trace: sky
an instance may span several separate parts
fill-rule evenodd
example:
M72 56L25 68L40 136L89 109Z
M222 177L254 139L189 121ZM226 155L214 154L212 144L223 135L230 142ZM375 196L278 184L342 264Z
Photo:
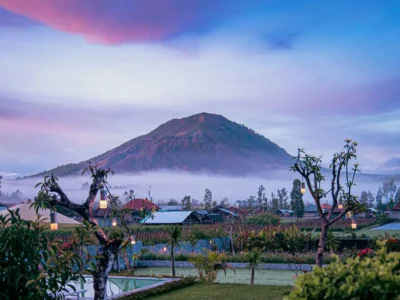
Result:
M363 172L397 172L400 167L400 2L396 0L306 0L113 0L29 0L0 0L0 172L27 175L68 163L82 161L111 149L139 135L145 134L166 121L202 112L216 113L254 129L294 155L298 147L316 155L322 155L326 163L334 152L341 151L344 139L350 138L359 142L358 157Z

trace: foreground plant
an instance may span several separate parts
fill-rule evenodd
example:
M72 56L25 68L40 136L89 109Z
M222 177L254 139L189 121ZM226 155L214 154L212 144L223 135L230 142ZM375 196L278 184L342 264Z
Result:
M358 202L358 197L352 194L352 189L355 184L355 175L360 172L357 162L351 166L350 164L357 158L356 153L357 142L347 139L345 142L344 151L334 154L330 166L332 177L330 181L330 190L326 191L322 190L322 183L326 180L323 174L321 157L316 157L305 153L303 149L298 149L298 154L294 159L296 160L295 165L291 167L291 171L299 173L304 179L307 187L316 205L318 214L321 220L321 233L317 249L316 262L317 266L322 266L323 262L323 255L329 227L342 218L348 211L362 211L365 207ZM321 200L329 195L331 195L332 205L328 212L324 211L321 206ZM341 211L335 218L333 214L339 204L344 207Z
M83 230L89 229L93 232L101 247L101 255L96 256L97 260L96 264L91 263L91 272L93 276L93 287L95 292L94 299L106 299L106 286L108 279L108 275L112 268L115 259L118 253L128 245L133 239L133 233L127 225L126 217L134 211L125 209L118 209L118 199L110 194L107 185L107 179L109 172L113 173L110 169L106 170L90 164L84 172L89 171L92 179L87 199L81 204L73 203L58 183L58 178L54 176L46 176L43 182L39 183L40 190L33 204L37 211L41 208L49 208L54 210L57 206L63 207L71 210L80 215L84 220L88 226L83 227ZM93 208L96 196L101 189L106 189L109 194L108 199L112 208L109 215L117 218L123 231L123 237L116 237L108 236L106 232L99 226L93 215Z
M179 246L179 243L181 239L182 231L182 227L176 225L168 228L167 230L169 237L168 245L169 244L170 245L171 265L172 273L172 277L176 277L175 260L175 256L174 249L175 251L175 246Z
M18 208L16 211L9 210L7 215L0 217L0 299L29 299L33 300L54 299L62 299L64 293L75 289L72 281L85 279L80 275L84 270L82 258L79 255L77 249L78 246L74 241L63 245L62 242L56 241L50 242L43 233L44 229L39 224L44 220L38 215L38 222L25 221L21 219Z
M197 270L199 277L199 281L210 282L214 282L216 279L219 271L224 271L226 276L226 270L229 269L233 271L236 274L235 270L230 264L223 262L225 255L212 251L208 251L207 255L199 254L190 256L189 260L194 266Z
M291 294L284 299L288 300L325 299L354 299L365 300L374 299L387 300L400 299L400 253L388 253L386 248L381 242L381 249L374 254L370 248L360 252L358 256L342 261L336 256L337 261L323 268L315 267L312 272L299 276L295 284L295 287Z
M245 258L248 263L248 266L251 271L250 284L253 285L254 283L255 270L258 269L259 265L262 261L263 253L260 249L257 248L245 254Z

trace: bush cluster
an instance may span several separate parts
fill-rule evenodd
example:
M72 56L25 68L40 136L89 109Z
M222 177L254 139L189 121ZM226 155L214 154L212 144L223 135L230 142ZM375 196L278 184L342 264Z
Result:
M124 300L134 300L145 299L145 298L159 295L178 289L189 286L194 284L196 280L196 277L190 276L191 277L186 277L176 281L165 283L164 285L150 289L144 290L139 292L135 292L134 294L119 298L119 299Z
M363 300L374 299L387 300L400 299L400 253L388 253L386 247L383 247L374 254L371 249L362 251L355 257L342 261L337 257L337 261L323 268L315 267L313 271L299 276L295 284L294 290L287 296L283 299L291 300L322 299L342 299ZM377 243L382 245L382 242Z

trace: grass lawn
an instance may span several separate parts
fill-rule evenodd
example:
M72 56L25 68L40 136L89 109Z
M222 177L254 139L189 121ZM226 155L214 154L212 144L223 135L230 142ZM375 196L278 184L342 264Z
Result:
M290 291L292 287L284 286L247 285L235 284L201 284L199 283L192 286L184 288L158 296L149 298L156 300L165 300L169 299L180 300L210 300L214 299L219 300L225 299L234 300L254 300L258 299L269 300L282 300L284 294Z
M294 273L292 271L284 270L260 270L255 272L255 285L268 285L273 286L282 285L287 286L292 285L294 281L293 278ZM217 283L226 284L250 284L250 269L236 269L236 274L229 270L227 272L225 276L223 272L219 272L217 278ZM142 268L136 269L135 274L137 275L146 276L146 275L150 276L171 275L171 268L153 268ZM177 276L198 276L197 271L193 268L176 268Z

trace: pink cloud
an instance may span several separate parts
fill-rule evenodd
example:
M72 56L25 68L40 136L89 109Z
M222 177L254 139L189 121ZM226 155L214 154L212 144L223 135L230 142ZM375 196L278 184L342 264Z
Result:
M0 0L0 6L14 13L24 16L58 30L74 34L79 34L85 37L89 42L107 44L118 44L126 42L142 42L155 41L169 38L187 31L197 31L205 27L211 16L222 0L136 0L132 1L108 0L62 0L58 1L38 0Z

